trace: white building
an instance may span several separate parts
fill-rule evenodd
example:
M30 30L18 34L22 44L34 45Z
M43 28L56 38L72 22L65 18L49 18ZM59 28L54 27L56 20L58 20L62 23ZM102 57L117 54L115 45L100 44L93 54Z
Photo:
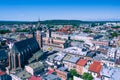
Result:
M74 76L73 79L74 80L84 80L78 77Z
M110 58L114 59L116 51L116 49L114 48L109 48L107 53L107 57Z
M104 66L102 69L101 73L102 77L102 80L120 80L120 75L119 77L120 73L120 69L119 68L115 68L107 67Z
M85 56L87 53L87 51L82 51L82 49L77 47L70 47L65 49L62 51L62 52L70 54L78 55Z

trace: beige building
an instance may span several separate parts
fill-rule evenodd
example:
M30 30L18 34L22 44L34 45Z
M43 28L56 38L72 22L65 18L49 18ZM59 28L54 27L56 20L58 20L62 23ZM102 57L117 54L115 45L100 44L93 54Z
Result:
M76 70L78 74L83 75L84 72L86 72L85 66L87 66L87 61L89 61L85 59L81 59L77 62L76 66Z
M68 73L67 68L63 67L61 67L55 70L57 74L57 76L61 78L63 80L67 80L69 75L69 71Z
M64 57L63 62L64 66L67 68L69 69L67 70L76 69L76 64L77 62L80 58L80 56L72 55L73 54L68 54Z

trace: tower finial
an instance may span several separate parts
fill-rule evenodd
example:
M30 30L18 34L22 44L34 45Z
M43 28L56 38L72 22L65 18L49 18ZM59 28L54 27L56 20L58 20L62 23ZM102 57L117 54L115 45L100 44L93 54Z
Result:
M42 31L42 28L40 22L40 17L38 20L37 30Z
M40 27L40 18L38 18L38 27Z

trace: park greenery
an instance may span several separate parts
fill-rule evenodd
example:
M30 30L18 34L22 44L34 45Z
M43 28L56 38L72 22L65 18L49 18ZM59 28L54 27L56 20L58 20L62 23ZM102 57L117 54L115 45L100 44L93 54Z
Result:
M10 33L12 31L8 30L0 30L0 34Z
M84 73L82 76L83 79L86 80L93 80L93 77L91 73Z
M112 32L110 33L111 37L114 37L112 38L117 37L118 37L119 34L116 32Z
M29 30L27 29L17 29L16 32L29 32Z
M12 33L11 32L10 30L0 30L0 34ZM16 32L29 32L29 30L27 29L17 29Z
M89 29L87 29L82 32L86 33L91 33L93 32Z
M69 80L73 80L74 75L75 76L79 76L77 72L75 71L77 70L71 69L70 72L70 76Z
M110 28L116 29L120 28L120 26L114 26Z

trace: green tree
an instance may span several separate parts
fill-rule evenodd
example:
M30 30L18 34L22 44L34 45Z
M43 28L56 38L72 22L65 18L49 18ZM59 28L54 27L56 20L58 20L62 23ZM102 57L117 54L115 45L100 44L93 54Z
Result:
M10 33L10 30L0 30L0 34Z
M86 80L92 80L93 78L93 77L91 73L84 73L82 76L83 79Z
M29 30L27 29L17 29L16 32L29 32Z
M91 33L93 32L89 29L87 29L82 32L86 33Z
M69 80L73 80L73 76L78 76L77 72L75 71L77 70L71 69L70 72L71 78L70 76Z
M71 69L70 72L71 75L74 76L78 76L77 72L75 71L77 70Z
M112 37L117 37L118 35L118 33L117 32L113 32L111 33L110 33Z
M92 23L91 26L92 27L98 26L97 25L96 23Z
M120 28L120 26L112 26L114 27L110 27L116 29Z

